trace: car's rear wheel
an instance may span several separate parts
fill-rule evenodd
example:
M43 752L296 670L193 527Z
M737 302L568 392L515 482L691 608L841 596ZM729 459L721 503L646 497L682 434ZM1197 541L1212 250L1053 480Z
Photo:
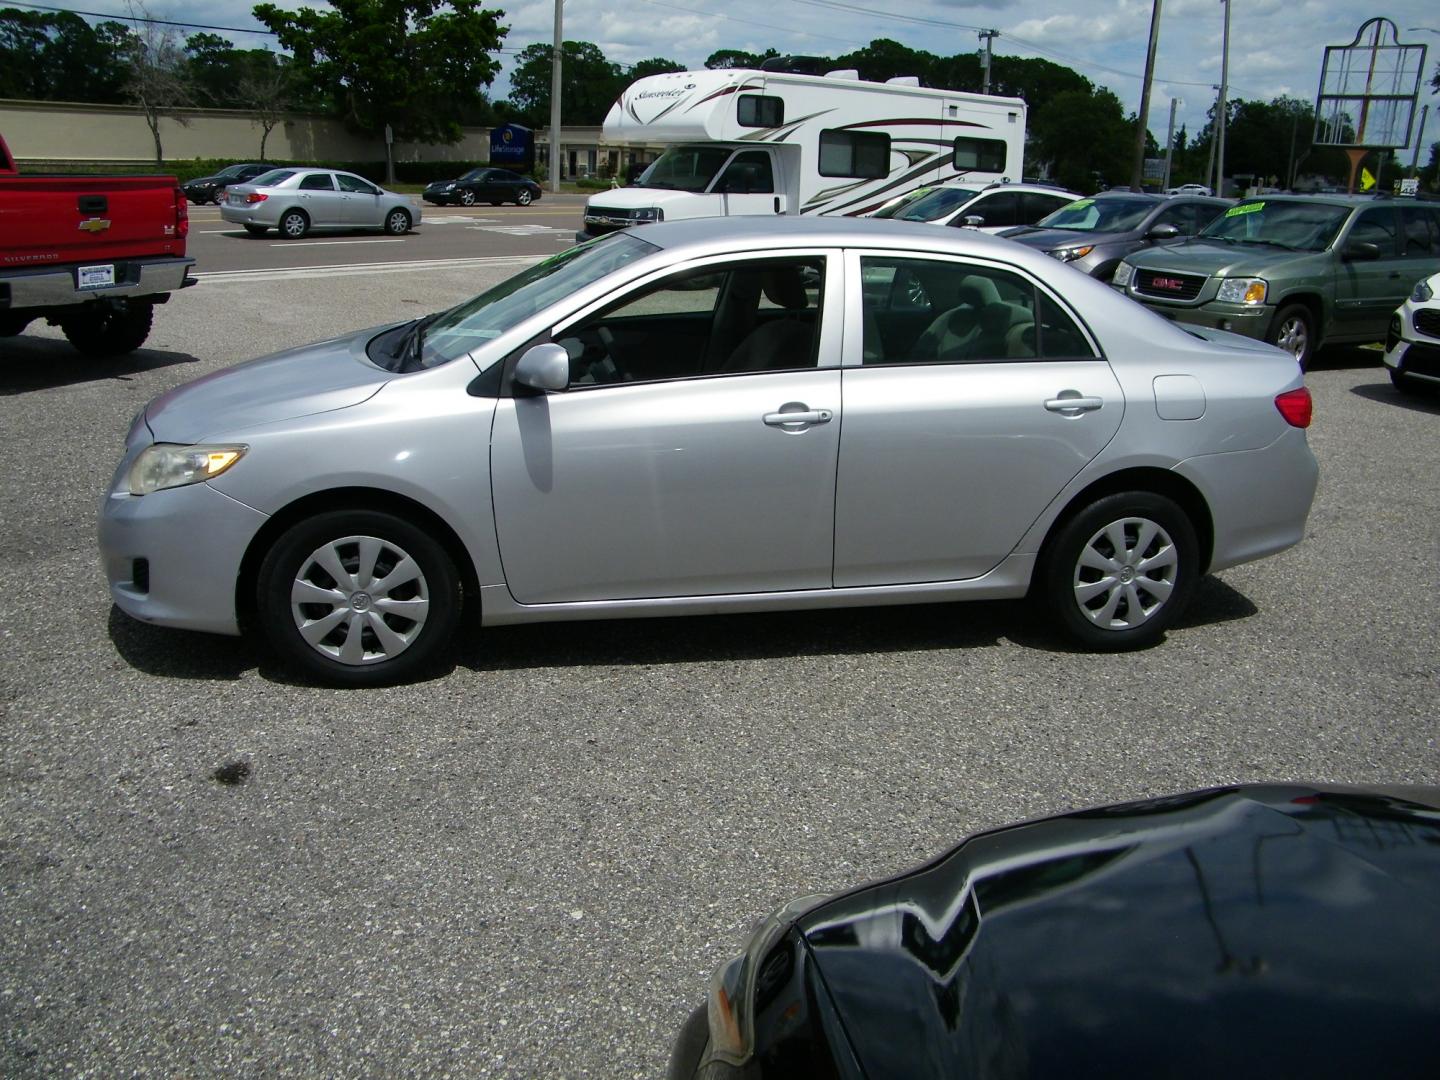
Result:
M1266 341L1285 350L1294 356L1301 370L1307 370L1316 346L1316 335L1313 316L1308 308L1301 304L1293 304L1283 308L1274 316Z
M462 190L459 196L459 202L465 206L473 206L477 200L474 191L468 190Z
M153 305L148 303L129 303L122 306L105 306L66 317L60 324L62 332L76 350L89 357L102 358L124 355L138 349L148 337L153 321Z
M384 228L386 233L392 235L403 235L411 229L411 219L409 213L402 209L396 209L389 212L386 218Z
M1198 572L1198 542L1194 528L1185 512L1171 499L1151 492L1133 491L1106 496L1083 508L1061 526L1046 545L1039 571L1040 594L1067 633L1080 644L1097 651L1116 651L1143 647L1157 642L1183 611L1193 593Z
M249 224L245 224L244 227L246 232L253 236L264 236L268 231L268 227L264 226Z
M308 217L304 212L297 209L293 209L285 212L279 220L278 228L280 233L284 238L294 240L302 238L307 234L310 228L310 222Z
M524 206L529 205L532 200L532 194L526 189L521 189L516 196L517 205Z
M412 677L431 667L452 644L461 609L461 588L455 565L441 544L416 527L388 513L356 510L326 512L296 525L283 534L263 559L257 582L257 611L260 627L280 657L294 667L333 684L357 687L386 684Z

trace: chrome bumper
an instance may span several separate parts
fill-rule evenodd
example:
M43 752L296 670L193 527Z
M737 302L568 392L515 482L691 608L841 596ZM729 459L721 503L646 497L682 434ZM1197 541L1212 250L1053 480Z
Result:
M98 259L91 262L12 271L0 274L0 311L76 305L95 299L151 295L171 292L185 287L188 272L195 262L194 258L169 256L150 259L114 259L117 280L113 286L81 289L77 287L77 267L83 265L105 265L108 260Z

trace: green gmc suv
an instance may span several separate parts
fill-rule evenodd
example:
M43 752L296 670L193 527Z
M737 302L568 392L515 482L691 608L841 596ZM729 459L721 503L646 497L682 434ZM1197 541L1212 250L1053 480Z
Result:
M1275 344L1294 354L1303 370L1321 344L1382 341L1391 316L1420 280L1440 270L1440 204L1380 196L1271 196L1245 199L1222 214L1189 241L1133 253L1117 269L1112 284L1148 308L1176 320L1234 332Z

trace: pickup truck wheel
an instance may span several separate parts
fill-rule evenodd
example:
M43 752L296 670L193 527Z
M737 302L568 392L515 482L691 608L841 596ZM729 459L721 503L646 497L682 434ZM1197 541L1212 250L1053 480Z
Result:
M30 322L31 318L11 314L11 315L0 314L0 337L9 337L16 336L23 332Z
M297 209L286 211L279 221L279 233L286 239L298 240L306 235L310 227L309 219L304 212Z
M120 356L132 352L143 344L151 329L153 318L153 304L130 304L122 308L71 316L62 320L60 324L63 333L75 349L86 356L99 358Z
M1315 351L1316 339L1313 316L1308 308L1300 304L1292 304L1277 311L1267 335L1267 341L1285 350L1294 356L1301 370L1306 371Z
M250 224L246 224L243 228L252 236L264 236L268 231L268 227Z

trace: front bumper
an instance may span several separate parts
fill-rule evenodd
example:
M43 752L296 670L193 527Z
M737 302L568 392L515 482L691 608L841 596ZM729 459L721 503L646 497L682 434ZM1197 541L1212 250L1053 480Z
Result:
M239 634L236 606L236 581L244 553L268 516L202 483L136 496L114 489L105 499L99 522L99 544L103 568L115 603L125 613L141 621L169 627L233 635Z
M1215 301L1191 307L1154 301L1129 289L1125 294L1148 309L1171 320L1236 333L1257 340L1265 341L1277 308L1268 304L1248 305Z
M75 305L102 298L136 297L167 293L184 288L188 272L195 262L193 258L173 256L114 260L116 283L111 287L81 289L77 286L79 265L104 265L107 261L100 257L90 263L6 271L0 289L0 311Z

